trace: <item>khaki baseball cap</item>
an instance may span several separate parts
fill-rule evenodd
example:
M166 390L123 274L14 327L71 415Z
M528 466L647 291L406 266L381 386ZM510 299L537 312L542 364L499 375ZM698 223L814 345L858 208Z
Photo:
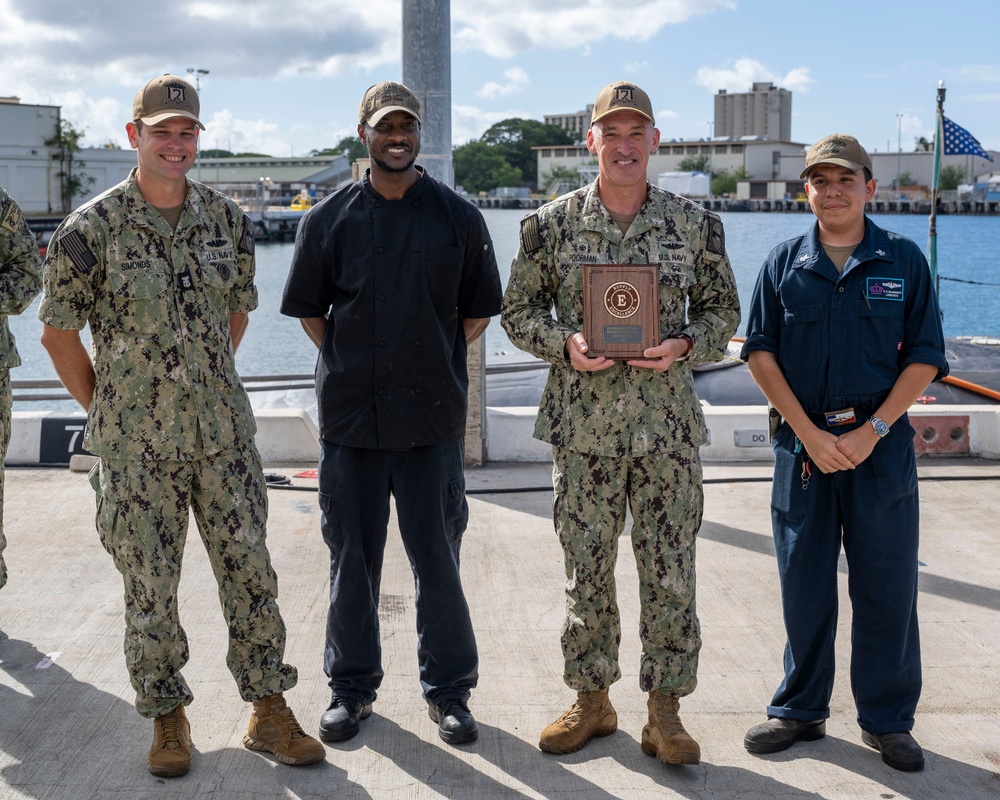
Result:
M420 123L420 104L413 92L405 86L399 83L391 81L383 81L370 87L365 93L359 108L359 122L374 126L385 116L394 111L402 111L411 115Z
M872 162L868 154L855 137L847 134L831 134L818 141L811 147L806 156L805 167L799 178L805 179L812 167L821 164L831 164L844 167L853 171L865 169L872 173Z
M592 111L592 125L610 114L621 111L634 111L655 124L651 103L647 93L633 83L622 81L613 83L602 89L597 98Z
M152 125L173 117L183 117L193 120L203 131L206 127L199 121L200 103L196 90L189 82L175 75L165 74L149 81L135 96L133 103L132 120Z

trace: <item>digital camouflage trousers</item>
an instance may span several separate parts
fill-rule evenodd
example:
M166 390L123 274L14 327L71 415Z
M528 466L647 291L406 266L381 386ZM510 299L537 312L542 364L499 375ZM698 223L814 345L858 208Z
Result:
M561 635L566 683L577 692L605 689L621 677L618 659L621 631L615 581L618 541L625 525L627 509L632 515L631 539L639 578L639 632L642 650L638 681L643 692L657 690L682 697L694 691L701 640L695 600L695 544L703 513L702 469L698 452L694 449L637 458L605 457L554 447L554 525L564 552L566 576L566 616Z
M181 672L189 657L188 640L179 618L178 586L189 519L192 510L215 576L228 631L227 664L245 702L287 690L296 684L297 670L284 663L285 627L277 606L277 583L266 545L267 497L260 459L253 444L189 461L142 459L103 459L91 473L91 483L97 493L97 530L123 578L125 591L125 656L139 714L152 719L194 698Z

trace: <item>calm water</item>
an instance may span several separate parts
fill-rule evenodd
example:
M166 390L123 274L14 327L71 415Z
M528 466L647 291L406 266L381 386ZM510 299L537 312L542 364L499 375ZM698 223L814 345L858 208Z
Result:
M941 277L941 303L945 336L1000 334L1000 217L938 216L937 227L938 272ZM727 249L734 271L742 304L748 305L761 264L774 246L807 230L815 218L809 213L722 213L725 228ZM525 212L517 210L485 210L485 214L493 236L502 278L506 286L510 263L516 253L519 222ZM873 221L882 227L913 239L927 253L928 217L918 215L872 215ZM491 354L516 352L495 320L487 331L487 360ZM943 279L947 277L993 284L989 286L960 283Z
M938 270L941 277L941 303L946 336L981 334L1000 335L1000 260L997 255L997 245L1000 240L1000 217L943 216L938 219ZM258 249L258 286L261 306L251 316L248 330L236 358L239 370L244 375L312 373L317 352L302 331L298 321L281 316L277 311L293 247L292 243L259 245ZM723 213L728 248L743 304L748 304L761 263L774 245L803 231L812 223L812 214ZM13 372L14 380L51 379L56 377L46 353L38 342L41 326L36 317L38 300L24 315L9 318L24 364ZM492 234L504 286L509 273L509 266L517 248L519 224L524 212L517 210L485 210L484 214ZM926 251L928 223L926 216L880 215L872 217L877 224L912 238ZM518 353L506 338L496 318L486 332L487 361ZM981 285L954 282L945 278L978 281Z

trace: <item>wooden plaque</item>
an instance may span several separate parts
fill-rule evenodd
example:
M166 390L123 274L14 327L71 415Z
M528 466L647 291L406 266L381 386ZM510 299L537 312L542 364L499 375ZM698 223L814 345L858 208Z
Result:
M592 357L602 356L610 358L641 358L644 350L660 344L659 318L658 265L645 265L585 264L583 270L584 334L589 347L588 355Z

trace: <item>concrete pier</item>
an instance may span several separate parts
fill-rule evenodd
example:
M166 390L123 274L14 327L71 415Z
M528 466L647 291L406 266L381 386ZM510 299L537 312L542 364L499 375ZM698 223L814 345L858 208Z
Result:
M463 575L480 646L481 680L470 704L481 726L478 743L456 748L442 743L419 694L412 578L393 518L386 556L380 612L385 676L374 713L354 740L328 748L324 764L289 768L241 746L250 707L240 699L225 664L225 629L204 548L191 531L179 599L193 655L185 673L197 699L189 708L195 746L192 772L183 778L157 779L145 771L152 724L135 714L122 656L121 580L94 533L94 499L84 474L61 469L8 469L5 514L9 582L0 597L0 798L41 800L315 798L395 800L427 798L586 800L889 798L991 800L1000 795L1000 670L995 643L1000 639L1000 533L1000 462L967 459L920 460L922 507L920 606L925 685L914 733L926 749L927 768L918 774L893 771L861 742L847 678L851 616L843 568L836 685L827 737L766 758L749 755L741 744L746 729L759 721L780 678L783 635L769 519L769 465L712 463L706 466L706 511L698 552L699 610L704 641L697 692L682 701L682 718L703 749L700 766L668 767L643 754L638 746L647 697L638 690L638 602L634 563L625 537L617 574L623 633L621 660L624 677L610 691L619 715L619 731L569 756L547 756L537 749L538 732L567 707L573 696L562 681L559 631L563 616L563 566L551 521L550 464L494 464L467 471L471 520L462 551ZM286 489L270 489L269 543L280 586L280 606L288 627L288 660L299 668L300 680L287 697L303 725L313 732L329 698L321 657L327 600L327 551L320 537L315 481L296 467L277 470L292 480Z

